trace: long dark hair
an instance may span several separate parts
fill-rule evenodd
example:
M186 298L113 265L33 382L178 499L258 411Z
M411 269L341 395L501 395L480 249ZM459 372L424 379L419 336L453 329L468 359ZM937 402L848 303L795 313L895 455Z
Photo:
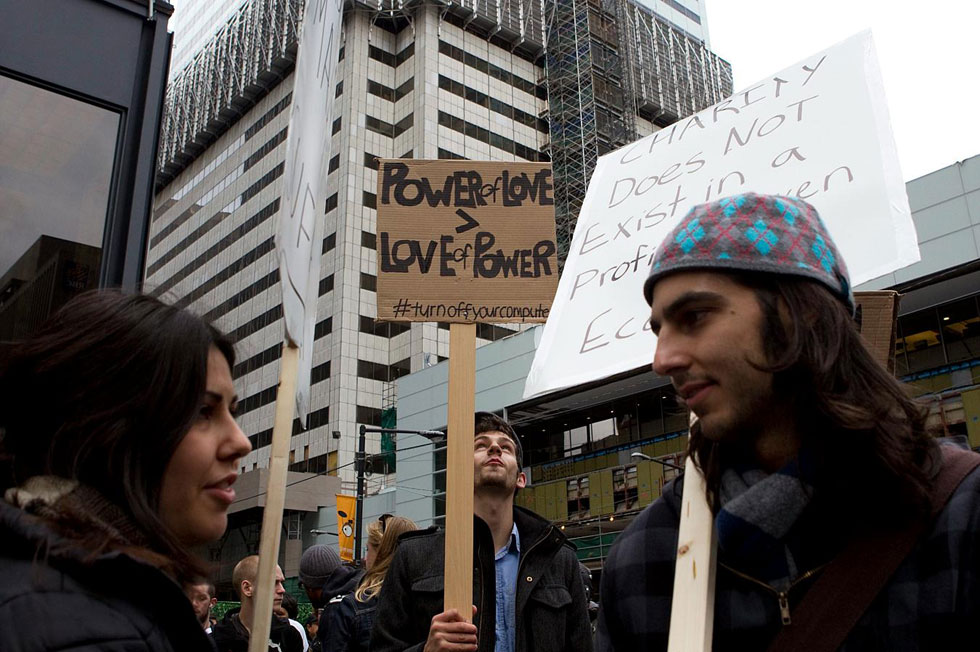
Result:
M754 290L763 314L762 335L768 364L761 368L774 372L776 399L792 405L802 444L809 455L810 472L824 503L874 522L892 522L920 516L929 508L930 475L934 472L936 444L926 428L927 409L909 397L905 389L869 352L847 308L821 285L805 279L765 274L738 274L735 279ZM687 451L705 474L709 500L717 511L721 474L737 453L732 445L710 442L695 426Z
M215 346L234 368L234 352L231 342L201 318L149 296L111 291L87 292L69 301L26 342L4 344L0 352L0 451L4 459L0 480L2 488L18 485L34 475L53 475L74 480L92 488L129 515L154 550L170 559L179 578L202 572L192 556L164 524L158 512L161 483L166 464L194 422L206 389L208 355Z

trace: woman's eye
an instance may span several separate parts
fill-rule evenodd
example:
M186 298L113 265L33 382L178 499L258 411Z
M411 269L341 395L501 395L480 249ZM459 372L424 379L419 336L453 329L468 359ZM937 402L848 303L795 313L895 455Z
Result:
M213 415L214 411L214 407L209 405L205 405L200 408L199 413L199 417L202 419L210 419Z

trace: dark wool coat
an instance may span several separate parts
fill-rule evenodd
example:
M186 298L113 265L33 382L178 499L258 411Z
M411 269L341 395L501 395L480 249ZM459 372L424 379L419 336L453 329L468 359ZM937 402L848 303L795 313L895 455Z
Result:
M104 554L91 561L86 560L86 553L75 548L46 554L45 549L65 542L43 522L0 499L0 650L11 652L70 650L74 652L99 651L210 652L212 647L194 614L189 601L177 583L154 566L117 551Z
M530 511L515 506L514 520L518 528L521 544L516 597L515 652L592 651L592 639L585 595L576 555L559 529ZM432 618L443 610L444 533L435 528L404 534L385 579L371 643L371 652L418 651L423 650ZM484 521L474 516L474 603L478 609L474 622L478 628L478 652L493 652L495 645L495 581L494 550L491 532Z
M841 650L887 650L891 652L976 649L976 626L980 619L980 467L965 478L932 525L903 562L851 632ZM667 649L682 482L679 477L666 486L661 496L634 520L615 543L602 571L597 649L602 652ZM776 594L734 573L739 560L727 559L720 549L717 569L713 651L742 651L765 650L783 625ZM831 560L841 542L834 542L834 519L821 519L822 528L813 526L813 550L807 565L800 564L801 571ZM800 582L789 593L790 615L816 578Z

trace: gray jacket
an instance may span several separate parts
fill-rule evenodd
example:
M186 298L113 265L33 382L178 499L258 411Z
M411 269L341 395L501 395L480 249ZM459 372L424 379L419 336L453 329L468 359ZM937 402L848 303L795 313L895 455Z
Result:
M592 651L592 638L585 594L575 553L563 534L547 521L527 510L515 506L514 515L521 542L516 601L516 627L515 648L517 652ZM383 586L371 642L372 652L417 651L424 647L432 617L443 611L444 532L435 528L403 534ZM491 532L484 521L474 516L474 603L478 609L474 622L478 628L478 652L493 652L495 644L495 581L494 550Z

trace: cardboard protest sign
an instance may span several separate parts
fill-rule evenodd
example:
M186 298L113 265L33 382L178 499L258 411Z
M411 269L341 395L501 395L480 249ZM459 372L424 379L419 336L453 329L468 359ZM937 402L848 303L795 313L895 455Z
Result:
M692 206L745 191L797 196L816 206L848 265L854 286L919 260L917 240L899 167L870 33L864 32L792 66L695 115L600 158L586 195L557 294L525 386L525 398L603 378L650 364L655 346L641 290L658 244Z
M446 160L388 160L379 162L377 213L378 249L378 319L405 321L483 322L545 322L558 282L551 168L547 164Z

